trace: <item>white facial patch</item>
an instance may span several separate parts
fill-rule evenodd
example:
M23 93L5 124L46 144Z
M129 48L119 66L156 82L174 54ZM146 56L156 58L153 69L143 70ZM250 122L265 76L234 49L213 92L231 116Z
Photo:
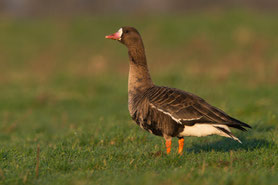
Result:
M122 28L120 28L117 33L118 37L119 35L119 40L121 40L121 37L123 32Z

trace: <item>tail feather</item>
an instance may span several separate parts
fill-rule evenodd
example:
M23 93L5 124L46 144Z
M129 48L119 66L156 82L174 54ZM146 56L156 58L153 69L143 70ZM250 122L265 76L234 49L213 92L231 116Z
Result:
M231 138L237 141L242 144L242 142L236 137L228 130L222 127L216 126L214 126L214 127L223 132L227 135L227 137Z
M230 127L238 129L242 131L247 131L245 128L240 125L236 124L228 123L227 126Z
M251 126L245 123L234 118L230 117L231 120L236 123L240 126L242 127L253 128Z

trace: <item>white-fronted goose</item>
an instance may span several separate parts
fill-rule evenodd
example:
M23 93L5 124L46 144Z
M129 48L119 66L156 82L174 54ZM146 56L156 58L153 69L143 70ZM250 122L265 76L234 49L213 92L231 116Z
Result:
M252 128L249 125L231 117L221 110L208 104L205 100L193 94L180 90L174 88L162 87L154 85L151 79L147 64L143 42L139 33L134 27L121 27L119 31L111 35L106 36L105 38L117 40L127 46L130 64L129 65L128 94L128 106L129 112L133 120L142 128L155 135L161 136L165 137L167 153L170 153L171 149L171 141L172 137L178 137L179 145L178 153L182 154L184 142L183 136L198 136L196 137L206 136L214 134L231 138L241 143L241 141L231 133L230 128L235 128L243 131L247 131L244 127Z

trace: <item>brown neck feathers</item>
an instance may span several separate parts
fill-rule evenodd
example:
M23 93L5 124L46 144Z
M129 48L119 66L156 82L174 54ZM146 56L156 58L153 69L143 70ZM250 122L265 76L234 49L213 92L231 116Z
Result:
M133 45L128 47L128 51L130 62L131 62L137 65L143 65L147 66L147 64L146 59L144 46L141 40L140 40L135 44Z
M130 61L129 80L129 91L143 91L143 90L153 86L153 85L149 72L146 59L145 53L144 46L141 40L138 40L138 42L132 46L128 46L128 52Z

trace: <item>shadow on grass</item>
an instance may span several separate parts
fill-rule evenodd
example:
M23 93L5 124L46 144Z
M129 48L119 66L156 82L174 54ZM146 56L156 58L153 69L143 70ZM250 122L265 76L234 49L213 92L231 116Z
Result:
M273 147L274 143L272 142L270 142L264 139L249 139L241 138L242 144L235 142L237 141L232 141L229 139L228 139L225 138L218 141L212 142L205 144L206 143L198 144L193 144L192 148L188 148L187 151L188 152L198 153L202 152L217 151L227 152L232 151L243 150L250 151L261 148L268 148Z

